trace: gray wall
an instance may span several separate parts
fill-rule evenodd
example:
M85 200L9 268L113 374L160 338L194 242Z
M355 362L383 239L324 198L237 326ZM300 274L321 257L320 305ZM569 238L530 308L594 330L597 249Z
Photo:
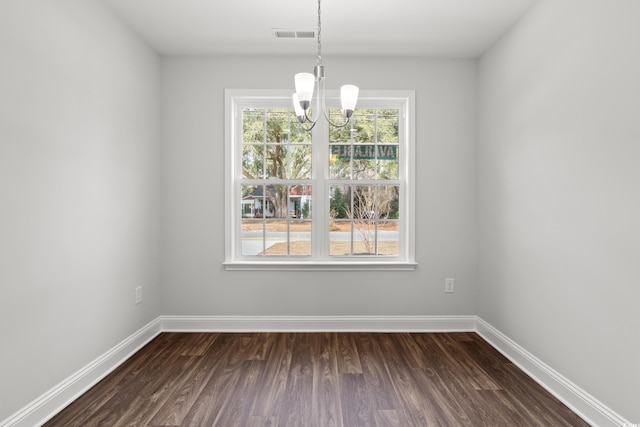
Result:
M132 334L159 315L157 268L159 181L159 62L157 57L95 0L32 0L0 2L0 338L0 421L9 416ZM144 288L144 303L134 306L134 290L138 285Z
M639 422L640 346L640 317L637 310L640 299L640 115L640 2L633 0L540 0L522 21L481 59L479 66L479 160L478 164L479 228L479 315L505 334L630 421Z
M325 58L328 88L336 88L349 81L367 89L415 89L417 110L416 259L419 264L417 271L403 273L355 272L228 272L223 269L224 253L224 88L293 89L293 74L302 71L310 71L315 64L314 57L304 58L270 57L171 57L162 59L162 133L163 137L162 166L162 314L179 315L413 315L476 314L475 147L476 103L476 63L472 60L435 60L400 58ZM444 277L456 277L456 294L444 294Z

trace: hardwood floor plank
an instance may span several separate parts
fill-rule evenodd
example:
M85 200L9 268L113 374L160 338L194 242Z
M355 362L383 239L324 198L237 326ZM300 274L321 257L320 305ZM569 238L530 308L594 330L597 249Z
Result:
M507 427L515 425L524 425L532 427L542 427L547 426L527 411L527 408L522 405L520 401L511 397L508 393L503 390L478 390L479 401L483 403L475 411L481 414L478 418L482 420L486 425L501 427Z
M90 390L46 423L45 427L128 426L142 427L241 426L271 427L444 426L500 426L589 427L585 422L474 333L427 334L423 333L254 333L162 333Z
M368 399L372 401L372 407L378 410L391 410L400 409L401 405L385 362L386 356L380 346L379 337L383 337L387 335L358 334L356 340L356 347L359 357L359 361L364 378L367 387Z
M219 336L219 334L203 333L196 333L191 336L189 341L185 342L181 356L202 356L206 352Z
M340 394L344 426L353 427L369 427L374 425L374 418L373 420L374 411L368 398L367 387L363 374L340 374Z
M421 408L414 413L420 415L420 419L424 419L425 425L445 425L454 421L458 425L473 425L468 415L468 409L459 403L460 397L453 394L449 389L444 381L432 370L423 370L418 368L412 370L412 374L416 380L418 392L421 397L420 402Z
M287 383L295 340L295 334L268 334L273 337L273 341L271 351L265 362L264 375L258 386L257 396L253 403L251 412L253 416L257 416L263 419L276 419L286 391Z
M441 349L443 354L448 358L448 364L453 367L460 378L466 381L476 390L500 390L500 387L482 368L465 350L461 345L448 334L433 334L434 340Z
M277 334L269 333L271 334L255 334L253 338L252 349L248 356L248 360L267 360L272 349L277 336Z
M351 333L339 333L337 336L338 343L337 352L338 373L363 373L357 348L354 338L355 334Z
M386 368L392 381L392 386L398 396L401 406L405 411L410 425L439 425L447 421L446 414L442 410L442 406L434 403L438 396L438 390L432 388L431 384L421 384L421 380L425 379L425 371L419 368L414 368L411 363L411 356L407 358L402 348L397 346L392 334L377 337L380 342ZM433 399L424 399L424 393L430 393Z
M172 372L168 377L161 379L159 378L137 393L126 395L126 400L122 401L122 407L118 418L107 423L101 423L101 425L107 425L115 427L129 427L147 425L159 409L165 402L172 388L180 381L179 377L181 372L189 368L193 360L181 360L181 363L174 363L172 367ZM148 405L147 402L153 402L155 405Z
M280 425L293 427L297 426L301 427L312 426L312 410L313 382L313 359L310 333L295 334L292 352L290 367L287 378L287 382L281 405L278 409L278 417Z
M438 411L439 422L446 420L454 420L458 425L465 426L483 425L481 416L476 409L482 405L476 389L467 380L466 372L462 371L457 375L460 368L459 364L451 359L450 355L442 351L442 347L437 343L439 334L417 334L412 336L422 350L423 357L429 369L425 371L417 371L415 375L429 374L431 388L425 386L426 380L419 381L423 393L429 395L429 399L425 400L433 405L432 409Z
M313 390L311 398L312 402L312 414L311 418L314 424L325 427L343 427L343 418L340 394L340 386L338 382L338 364L337 360L338 338L336 334L330 333L317 333L312 335L311 350L313 356Z
M279 425L276 417L269 417L251 416L247 425L247 427L276 427Z
M408 425L406 418L403 411L391 410L377 410L374 414L374 421L376 427L400 427Z
M155 415L149 424L153 426L169 426L180 425L188 412L192 407L209 380L214 371L214 367L220 358L228 342L228 336L222 336L219 334L208 334L210 343L203 351L197 351L201 355L197 367L184 373L184 380L180 386L176 387L174 392L167 398L166 402Z
M251 350L248 344L250 336L243 334L225 334L228 341L224 345L217 361L213 366L209 380L185 416L181 425L188 426L215 426L218 419L224 411L225 405L228 404L227 396L232 393L241 376L241 368L244 361Z
M258 380L261 376L264 369L264 361L254 360L247 360L241 365L239 378L233 389L225 396L224 410L219 413L215 420L215 425L234 427L243 427L247 425L251 416L251 408L256 396L256 387Z

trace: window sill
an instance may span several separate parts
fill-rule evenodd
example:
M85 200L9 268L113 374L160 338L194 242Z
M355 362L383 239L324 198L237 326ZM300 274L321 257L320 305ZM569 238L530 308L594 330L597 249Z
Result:
M281 262L273 261L267 262L245 261L229 261L223 263L225 270L230 271L413 271L417 266L417 262L318 262L294 262L290 261L286 262Z

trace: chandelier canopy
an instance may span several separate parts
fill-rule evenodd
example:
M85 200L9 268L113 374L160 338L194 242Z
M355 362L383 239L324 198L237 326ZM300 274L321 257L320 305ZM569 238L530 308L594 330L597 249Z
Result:
M322 63L321 26L321 0L318 0L318 20L317 43L317 63L314 69L314 73L299 73L295 75L295 85L296 93L293 94L293 103L296 115L298 119L308 131L312 129L321 115L324 116L328 123L335 127L344 127L349 123L357 102L359 90L357 86L348 84L341 87L340 94L343 120L340 124L332 122L326 108L324 67ZM316 106L314 113L316 117L312 119L309 114L312 99L316 82L317 86Z

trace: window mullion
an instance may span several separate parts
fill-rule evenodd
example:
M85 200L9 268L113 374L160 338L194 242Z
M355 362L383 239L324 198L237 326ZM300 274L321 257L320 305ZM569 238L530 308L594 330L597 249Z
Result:
M329 124L321 117L317 116L319 119L312 132L312 178L314 183L312 200L313 204L312 238L315 257L323 260L328 258L328 208L327 204L328 200L328 189L327 182L328 176Z

